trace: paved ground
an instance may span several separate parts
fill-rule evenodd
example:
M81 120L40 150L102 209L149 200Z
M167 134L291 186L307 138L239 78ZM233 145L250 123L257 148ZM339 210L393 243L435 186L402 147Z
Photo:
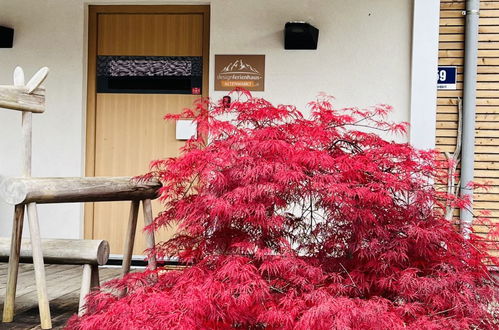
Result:
M82 272L82 266L68 265L46 265L46 274L48 295L49 295L52 320L54 329L61 329L72 314L77 313ZM16 300L16 315L13 323L0 323L0 329L40 329L34 272L32 264L21 264L20 267ZM3 310L3 305L5 293L7 268L7 263L0 263L0 317ZM114 268L104 267L100 269L100 275L101 283L120 275L121 268Z

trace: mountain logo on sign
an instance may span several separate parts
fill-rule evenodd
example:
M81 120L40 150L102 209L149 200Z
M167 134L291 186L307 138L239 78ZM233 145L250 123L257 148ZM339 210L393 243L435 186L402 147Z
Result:
M251 64L244 63L242 59L239 59L229 64L220 71L220 74L250 74L261 75L261 73L250 65Z

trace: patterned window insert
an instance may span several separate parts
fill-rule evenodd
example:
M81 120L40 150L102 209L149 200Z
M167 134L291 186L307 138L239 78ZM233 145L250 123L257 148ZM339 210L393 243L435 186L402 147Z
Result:
M202 78L202 57L191 57L177 56L173 57L155 56L98 56L97 61L97 93L130 93L153 94L201 94Z

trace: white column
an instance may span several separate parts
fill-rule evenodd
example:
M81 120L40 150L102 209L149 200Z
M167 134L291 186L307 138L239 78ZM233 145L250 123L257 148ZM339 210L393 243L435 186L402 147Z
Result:
M440 0L414 0L412 49L411 80L410 132L410 143L417 148L428 149L435 147L436 122L437 73L438 59L439 24L440 4Z

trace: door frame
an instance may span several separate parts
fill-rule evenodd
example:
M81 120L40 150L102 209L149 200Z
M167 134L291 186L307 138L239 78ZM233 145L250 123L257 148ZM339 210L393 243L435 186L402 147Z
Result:
M85 176L95 176L96 127L96 70L97 48L97 23L99 14L199 14L203 15L203 47L202 51L203 63L202 97L207 97L209 90L209 58L210 16L210 5L90 5L88 13L88 37L87 72L87 94L86 117ZM94 226L94 203L85 203L84 210L84 239L92 239L94 234L93 230Z

